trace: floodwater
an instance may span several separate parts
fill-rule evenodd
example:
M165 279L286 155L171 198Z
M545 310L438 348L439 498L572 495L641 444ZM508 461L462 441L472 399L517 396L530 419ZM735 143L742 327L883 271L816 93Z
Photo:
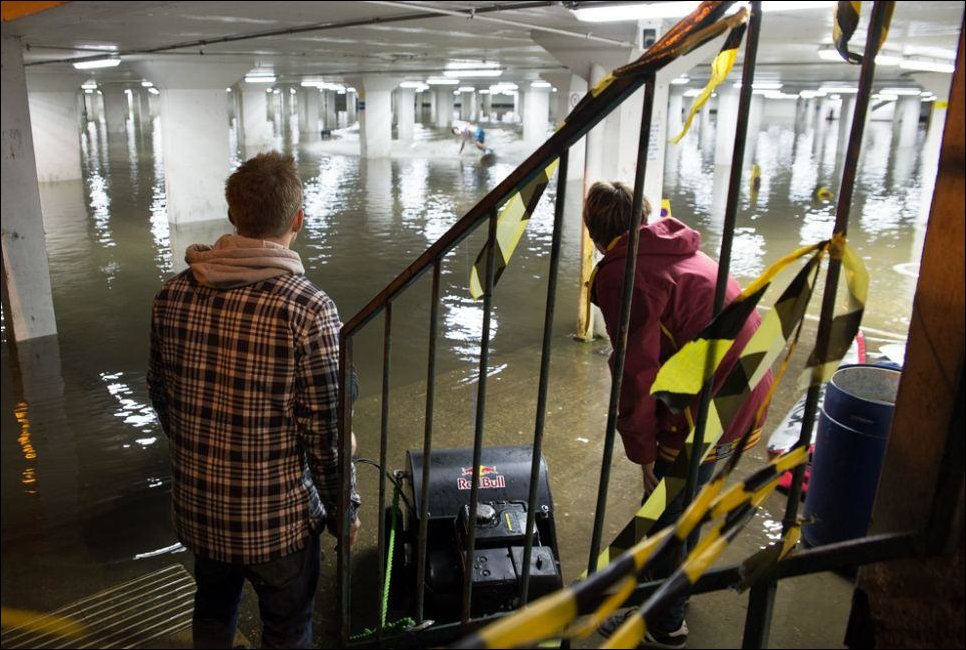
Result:
M189 557L175 541L169 521L167 450L144 385L151 298L164 279L183 268L183 248L195 241L210 242L228 229L227 221L175 227L167 223L158 121L108 136L102 123L89 123L81 134L84 181L41 185L58 336L13 347L4 328L0 362L3 445L2 604L44 612L126 579ZM346 321L526 157L518 126L496 124L487 129L497 160L483 165L475 153L458 154L458 144L446 133L418 124L412 145L394 144L393 159L366 161L353 154L357 134L345 129L332 141L293 144L292 132L279 128L276 146L294 153L305 187L306 226L295 244L310 278L333 297ZM576 317L580 184L569 187L555 328L547 454L555 494L566 578L576 576L586 563L607 397L606 342L579 345L570 339ZM764 182L756 197L743 188L732 265L734 275L744 283L793 248L830 236L835 204L813 199L816 185L835 187L841 156L836 123L795 128L791 121L765 121L755 149ZM872 281L865 323L874 343L902 338L908 326L923 227L919 217L919 145L897 151L889 121L870 123L856 185L850 239L870 269ZM498 288L493 311L487 442L524 445L531 436L555 192L552 182ZM437 446L471 445L482 308L467 294L468 273L485 235L479 231L447 256L442 270L436 437ZM425 276L394 304L390 466L402 466L404 450L420 445L426 368L429 282ZM719 244L726 183L714 174L712 134L693 133L678 148L670 144L664 183L673 214L703 232L705 250L714 256ZM355 359L363 385L355 423L362 456L378 455L378 398L382 369L382 320L377 318L357 339ZM639 479L625 461L618 459L608 516L608 534L617 530L632 510ZM780 511L757 517L743 549L752 550L772 539ZM359 470L367 503L374 504L375 471ZM377 520L374 515L366 523L371 545ZM797 397L789 393L779 400L785 410ZM251 154L235 148L234 164ZM840 606L848 610L847 587Z

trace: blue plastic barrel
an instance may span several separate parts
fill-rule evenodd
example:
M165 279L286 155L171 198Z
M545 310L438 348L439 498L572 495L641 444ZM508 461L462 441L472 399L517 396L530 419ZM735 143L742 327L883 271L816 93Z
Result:
M807 544L814 546L857 538L866 535L893 413L901 372L892 368L861 364L841 367L829 381L819 419L804 513L807 522L801 531Z

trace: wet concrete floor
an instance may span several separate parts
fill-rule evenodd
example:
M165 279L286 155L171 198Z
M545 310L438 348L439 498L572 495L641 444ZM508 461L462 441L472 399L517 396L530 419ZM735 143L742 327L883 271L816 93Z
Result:
M195 241L209 242L228 229L225 221L176 228L167 224L159 126L132 124L124 137L107 136L102 125L91 124L83 135L84 181L41 186L59 336L12 346L4 329L0 357L3 486L2 603L43 612L174 562L192 562L173 537L169 517L167 450L144 388L150 300L162 281L181 268L184 247ZM296 154L306 190L307 227L296 245L310 278L332 295L346 320L526 156L517 127L502 125L488 129L498 160L485 166L437 130L420 126L412 146L394 146L394 159L368 162L350 154L352 132L335 141L297 145L282 131L275 145ZM571 340L576 310L580 183L568 191L545 449L555 501L565 579L573 579L587 563L609 386L605 340L582 345ZM919 172L914 153L893 150L890 124L872 123L857 189L851 238L873 273L866 325L871 347L900 339L907 328L922 230L918 207ZM832 182L840 155L833 129L799 128L779 121L769 124L758 140L758 158L766 181L757 197L743 192L733 265L742 283L794 247L829 236L834 206L811 199L815 184ZM487 444L526 444L532 436L554 191L551 184L496 294L485 439ZM467 274L483 238L479 232L448 256L444 267L434 444L453 448L471 445L482 309L466 292ZM424 277L397 304L393 338L390 465L401 466L405 450L422 446L429 284ZM832 574L783 581L776 602L771 644L789 647L839 647L852 593L849 581ZM713 153L696 134L667 159L666 184L674 215L703 232L705 250L714 255L721 234L721 185L713 182ZM724 592L694 597L688 616L693 648L739 646L747 597ZM361 335L356 346L362 389L354 426L363 456L377 457L382 327L378 320ZM374 609L376 471L360 467L365 527L356 562L357 622ZM629 518L640 498L639 470L625 460L617 444L604 537L609 540ZM785 502L775 494L721 561L738 561L774 538ZM334 541L330 539L317 613L319 640L331 644L334 607ZM776 423L795 400L794 368L772 407L770 422ZM250 593L239 628L250 640L259 638L256 610ZM739 473L752 472L765 458L761 447L742 462ZM804 340L812 340L814 321L808 320ZM236 149L236 161L251 153Z

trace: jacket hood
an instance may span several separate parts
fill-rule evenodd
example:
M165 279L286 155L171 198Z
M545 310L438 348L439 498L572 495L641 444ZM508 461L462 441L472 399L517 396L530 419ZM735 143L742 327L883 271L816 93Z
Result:
M188 247L185 258L196 280L202 285L218 289L229 289L244 286L282 275L300 275L305 273L299 254L277 243L230 234L222 236L213 246L194 244Z
M651 255L685 256L693 254L699 250L701 241L701 234L673 217L664 217L641 227L638 250L638 256ZM604 262L625 257L628 241L625 235L612 250L608 251L604 258Z

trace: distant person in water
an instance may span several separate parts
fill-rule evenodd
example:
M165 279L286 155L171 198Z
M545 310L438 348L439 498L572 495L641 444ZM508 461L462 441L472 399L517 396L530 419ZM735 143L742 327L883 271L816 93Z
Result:
M462 154L467 142L473 142L476 148L483 153L487 153L487 148L485 145L485 130L480 126L467 123L462 126L456 126L452 127L452 133L461 139L460 154Z

